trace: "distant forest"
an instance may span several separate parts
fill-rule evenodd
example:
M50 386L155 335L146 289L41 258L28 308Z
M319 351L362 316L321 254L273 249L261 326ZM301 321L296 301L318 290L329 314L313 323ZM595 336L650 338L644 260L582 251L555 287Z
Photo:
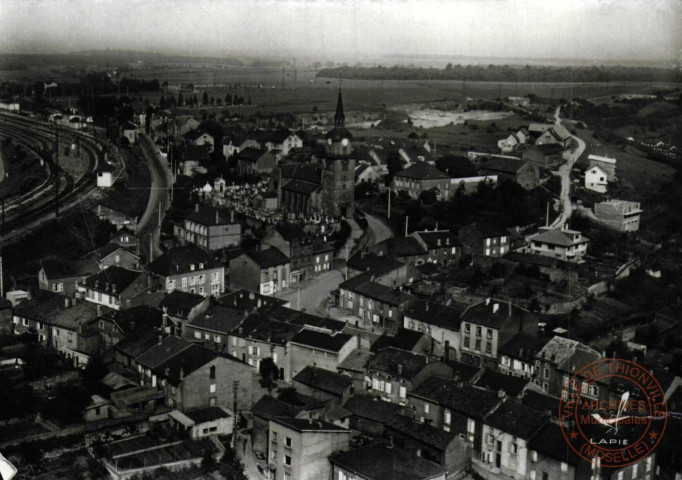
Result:
M375 80L458 80L500 82L607 82L613 81L658 82L682 82L682 75L679 70L647 67L598 66L584 67L519 66L499 65L454 65L450 63L443 69L394 66L395 67L343 67L323 69L317 73L317 77Z

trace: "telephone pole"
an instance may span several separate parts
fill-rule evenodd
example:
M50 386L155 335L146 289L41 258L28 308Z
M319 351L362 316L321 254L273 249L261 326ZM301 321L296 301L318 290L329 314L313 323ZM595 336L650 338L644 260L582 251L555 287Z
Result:
M238 429L238 415L237 400L238 396L239 380L234 380L233 383L233 397L234 395L233 404L233 421L232 444L232 448L235 449L236 447L236 437Z
M59 181L60 177L59 166L59 128L56 131L56 152L55 159L56 165L55 188L55 216L59 218Z

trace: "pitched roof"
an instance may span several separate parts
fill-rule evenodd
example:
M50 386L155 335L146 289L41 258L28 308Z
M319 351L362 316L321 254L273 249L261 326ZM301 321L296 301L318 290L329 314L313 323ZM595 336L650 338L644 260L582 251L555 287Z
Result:
M204 313L193 320L189 325L196 328L208 330L214 332L225 334L229 334L241 323L244 318L244 314L242 310L230 308L215 304L209 307Z
M617 159L608 157L591 154L589 155L588 156L588 160L593 160L598 162L611 164L615 164L617 163Z
M394 306L398 306L415 299L413 297L396 289L392 289L376 282L370 281L371 275L368 273L363 273L340 284L339 288L345 289L361 295L365 297L380 301Z
M163 276L170 276L190 272L190 266L194 265L195 271L201 271L200 264L204 265L204 269L218 268L222 266L220 262L214 259L211 254L192 244L174 248L166 252L151 262L150 267L150 271L155 274Z
M321 182L321 166L317 164L286 163L279 166L282 179L297 179L306 182L318 185L319 186Z
M210 134L204 131L198 129L196 130L190 130L183 135L183 137L189 140L193 141L199 138L203 135L207 135L212 138L213 138Z
M509 434L527 440L534 434L546 423L547 419L544 415L538 414L538 411L511 401L505 401L500 405L483 420L485 424Z
M326 421L315 420L300 418L282 417L272 416L269 421L282 425L300 432L321 432L344 433L350 434L350 430L344 428Z
M47 259L40 262L43 269L48 278L52 279L70 277L79 277L91 275L99 271L99 267L96 261L90 258L86 259L69 261L65 260Z
M490 172L511 174L515 175L527 162L520 159L514 159L495 157L482 157L479 164L479 168L483 171Z
M366 365L369 360L373 355L373 353L364 350L354 349L337 367L338 370L347 370L351 372L360 373L364 373Z
M420 443L444 452L456 437L455 433L445 431L425 423L419 423L408 417L403 415L396 415L391 419L387 425L390 429L412 438Z
M105 317L111 318L121 330L123 334L127 334L133 331L139 331L145 329L161 328L162 324L162 312L158 309L145 304L121 310L115 310Z
M369 395L356 394L347 400L343 407L352 413L356 417L363 418L381 423L387 424L393 417L402 412L402 407L396 404L377 399Z
M554 397L529 389L525 391L521 400L522 405L532 408L538 411L545 412L549 411L554 416L558 416L560 402L559 398Z
M183 411L184 415L188 417L197 424L201 424L207 422L212 421L223 418L228 418L232 416L220 407L212 406L201 408L195 410Z
M246 255L254 261L260 268L268 268L289 263L291 262L288 257L278 249L275 247L270 247L266 249L246 252Z
M300 326L274 320L260 313L253 313L238 326L235 334L241 337L263 342L285 345L301 330Z
M195 210L184 218L193 222L208 226L211 225L228 225L240 222L234 220L233 211L229 209L211 206L201 206L197 211Z
M428 253L426 249L416 238L410 236L406 237L401 237L388 239L386 242L389 250L394 257L403 257L424 255Z
M239 160L253 163L258 161L261 157L269 153L267 150L252 147L248 147L235 155L235 159Z
M223 357L232 361L241 363L242 362L229 355L221 354L216 351L197 344L191 344L187 347L182 349L174 355L167 358L151 370L157 375L166 378L168 382L172 385L178 386L181 379L181 374L186 376L210 362L219 357Z
M367 365L367 370L374 370L390 374L390 375L407 379L412 379L427 365L427 359L425 355L406 351L392 347L387 347L376 353L374 357L370 359Z
M368 480L428 480L444 475L448 472L441 466L422 457L418 457L399 448L383 444L376 444L334 454L329 457L330 461L348 471Z
M303 241L308 239L309 236L299 225L287 223L285 224L278 224L275 229L286 241L290 242L297 239Z
M89 302L80 302L67 308L55 310L53 313L52 319L47 321L52 325L74 331L78 330L79 326L83 326L95 320L98 316L98 310L97 306Z
M128 250L127 248L115 243L108 243L108 244L98 249L93 252L98 260L103 260L118 251L122 251L134 257L139 259L139 257Z
M570 448L566 448L566 441L559 425L555 423L548 422L531 438L527 445L529 449L536 451L542 455L573 465L578 465L584 460L580 457Z
M303 329L290 340L290 342L316 349L338 353L354 336L340 333L333 334L329 334L313 330Z
M90 289L98 291L114 293L114 288L119 293L126 289L134 282L144 275L142 272L130 270L117 266L112 266L96 274L87 277L84 284Z
M209 145L189 145L183 150L182 155L182 161L197 161L208 160L210 155Z
M427 231L417 231L412 233L412 235L417 236L424 242L429 250L441 248L448 248L459 245L456 236L449 230Z
M386 256L373 253L358 252L347 261L348 268L364 272L369 272L375 276L382 276L399 268L405 266L405 264L401 262Z
M386 334L381 335L371 346L371 352L377 352L388 347L392 347L407 351L412 351L427 334L423 332L414 331L409 329L399 328L395 336L391 336Z
M250 310L254 308L263 309L261 308L287 304L287 301L270 296L263 295L246 289L239 289L228 293L218 298L218 302L226 307L247 309Z
M562 141L567 139L571 137L570 133L563 125L559 124L560 125L553 125L550 130L551 133L557 140Z
M518 333L498 349L499 353L514 358L523 360L527 362L532 362L537 352L539 352L549 340L536 337L523 333Z
M173 336L166 336L156 343L143 353L136 358L136 362L147 368L153 369L157 367L191 346L191 343L179 337Z
M345 392L349 390L353 382L351 377L320 368L307 366L293 378L293 381L306 385L315 389L330 393L334 395L341 396Z
M280 417L286 416L295 417L305 409L303 408L283 401L266 394L259 399L252 408L251 411L253 415L268 419L273 416Z
M480 420L500 401L498 394L484 389L466 384L459 385L456 381L444 377L432 376L427 379L420 385L407 395L410 396L419 397L466 415L472 418Z
M167 313L170 315L186 318L190 311L199 304L206 300L203 296L196 294L175 290L174 290L162 300L159 306L166 309Z
M466 307L463 305L456 303L447 306L419 299L413 302L405 309L404 316L434 325L446 328L455 331L459 331L461 322L461 316Z
M559 228L553 229L543 229L537 234L530 237L530 240L549 244L550 245L556 245L566 247L589 242L589 239L581 235L581 232L577 231ZM574 240L574 235L578 235L578 239Z
M115 344L113 348L127 357L135 359L154 346L158 344L161 334L158 332L150 330L146 330L138 333L135 335L130 335Z
M40 290L30 299L22 300L13 310L13 315L41 322L48 322L52 317L55 311L65 306L65 296L48 291Z
M395 175L397 177L414 179L419 180L449 179L450 177L431 165L425 162L418 162L403 170Z
M321 190L322 187L318 184L298 179L292 179L287 182L283 182L282 189L303 193L308 195L317 191Z
M493 328L499 328L509 319L515 316L521 316L530 315L530 312L509 302L492 299L488 299L477 304L472 305L467 308L462 315L462 321Z
M503 373L490 370L486 370L473 384L494 392L504 391L508 396L517 397L531 381L527 378L514 376Z

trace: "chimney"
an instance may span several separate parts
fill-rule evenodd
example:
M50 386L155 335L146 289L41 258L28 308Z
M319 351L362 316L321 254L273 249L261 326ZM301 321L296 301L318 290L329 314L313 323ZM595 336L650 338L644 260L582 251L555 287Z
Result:
M180 369L179 375L179 379L181 382L184 378L184 369L182 366Z
M519 357L522 358L523 358L524 349L521 347L519 350Z
M445 348L444 357L447 362L448 362L450 353L449 352L450 348L450 344L449 340L446 340L444 343L444 350Z
M163 340L163 336L161 335L159 335L158 338L158 345L162 345Z
M425 307L425 311L427 311L428 313L429 309L429 304L427 300Z
M486 297L485 305L488 306L490 304L490 300L492 300L488 297L487 299Z
M68 297L65 297L65 308L68 308L70 305L70 301Z
M497 313L497 312L499 309L499 303L495 303L494 305L493 303L493 314Z
M402 364L398 364L397 367L397 372L399 376L402 376L403 370L403 366Z
M114 293L115 295L116 291L116 284L112 284L112 293Z
M197 212L198 214L199 210L199 205L197 202L195 205L195 212Z
M108 282L106 282L105 291L109 291L110 287L110 283Z
M219 212L217 209L215 212L215 222L217 226L219 223Z
M167 365L167 367L165 367L165 371L164 372L166 377L168 377L170 374L170 369Z
M101 305L97 305L97 316L101 316L102 314L102 307Z
M421 457L421 448L420 448L416 450L416 455L417 457Z

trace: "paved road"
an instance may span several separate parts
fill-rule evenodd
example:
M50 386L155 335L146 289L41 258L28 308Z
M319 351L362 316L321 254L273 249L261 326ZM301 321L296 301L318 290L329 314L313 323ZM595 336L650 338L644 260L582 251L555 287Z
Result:
M372 244L375 245L395 236L392 230L383 220L375 216L365 213L366 218L368 223L368 227L371 231L373 236L373 240Z
M558 174L561 178L561 214L554 220L550 226L552 228L561 228L570 219L572 212L572 205L570 192L571 184L570 174L574 164L580 157L586 148L585 141L574 135L570 136L578 143L578 147L570 152L563 154L566 161L559 169ZM559 116L559 106L555 113L555 124L558 125L562 122Z
M159 155L158 148L149 137L142 133L140 137L140 148L148 164L151 176L151 190L147 206L144 213L138 222L137 231L140 239L142 252L146 259L154 258L161 254L160 243L160 229L159 218L163 219L164 212L170 207L170 199L169 190L172 185L171 174L164 159ZM153 243L153 254L150 258L150 235Z
M285 291L276 295L278 298L286 300L290 302L290 308L297 310L301 310L305 309L306 313L325 316L324 302L328 297L331 291L337 288L340 283L344 281L343 274L338 270L331 270L316 277L312 280L303 283L300 287L300 296L298 288Z
M5 176L4 165L2 157L2 153L0 151L0 183L4 180Z

